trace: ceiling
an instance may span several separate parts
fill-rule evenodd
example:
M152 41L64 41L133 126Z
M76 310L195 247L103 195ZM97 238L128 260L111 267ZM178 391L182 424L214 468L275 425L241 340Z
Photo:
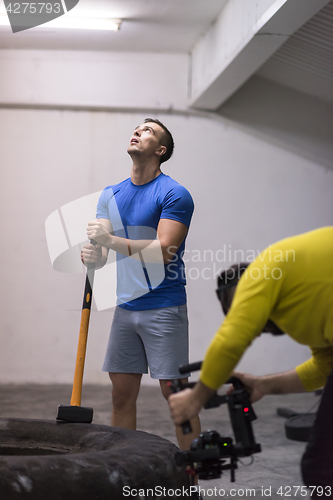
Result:
M332 0L288 39L259 70L256 74L269 80L319 98L327 102L333 103L333 2Z
M0 26L0 49L30 49L63 50L112 51L186 53L190 51L198 38L206 32L228 0L84 0L80 0L77 6L66 15L81 16L103 16L123 19L120 31L116 33L106 31L50 29L38 27L13 34L9 26ZM5 12L4 3L0 2L0 12Z
M56 29L38 27L13 34L9 26L0 26L0 49L22 49L108 51L189 53L200 37L209 29L228 0L80 0L78 4L67 16L102 16L122 19L122 25L118 33L104 31ZM333 104L333 0L328 4L291 36L256 73L258 76L319 98ZM5 11L4 4L0 1L0 13Z

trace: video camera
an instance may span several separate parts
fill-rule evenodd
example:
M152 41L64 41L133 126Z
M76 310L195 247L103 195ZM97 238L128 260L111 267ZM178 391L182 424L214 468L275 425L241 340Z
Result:
M248 393L239 379L232 377L226 382L234 385L235 390L229 394L225 395L215 394L204 407L206 409L215 408L227 402L228 406L230 419L235 439L235 444L231 437L222 437L217 431L209 430L203 432L192 442L190 450L177 452L175 457L177 465L186 465L191 466L190 473L198 474L199 479L213 479L221 477L224 470L230 470L231 482L235 482L235 471L238 467L237 462L240 457L250 456L261 451L261 446L255 442L252 426L252 421L257 418L251 404ZM175 393L185 389L194 387L195 383L188 383L184 384L176 380L170 383L171 390ZM200 370L202 362L181 366L179 370L181 374ZM184 422L182 426L184 434L191 433L190 422Z

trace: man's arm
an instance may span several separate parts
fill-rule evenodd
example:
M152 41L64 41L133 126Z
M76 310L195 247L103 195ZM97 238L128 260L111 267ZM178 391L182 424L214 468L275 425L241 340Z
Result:
M232 375L240 379L249 393L252 403L260 400L263 396L277 394L300 393L307 392L299 377L295 369L288 371L259 377L254 375L237 372L233 372ZM187 389L178 393L171 395L168 401L170 407L171 415L174 420L175 424L179 425L192 418L200 412L202 408L214 394L215 392L200 381L191 389Z
M186 225L180 222L170 219L160 219L157 229L157 240L136 240L128 239L113 235L108 229L105 223L105 219L97 219L88 223L87 234L89 239L92 239L107 249L111 249L125 256L130 256L139 260L140 258L139 252L145 249L145 262L160 263L162 259L166 264L171 261L187 233L188 229Z
M311 348L312 353L312 357L295 368L307 391L313 391L322 387L325 386L328 377L332 370L333 364L333 347L313 348Z
M186 236L188 231L188 227L184 224L178 221L170 219L160 219L157 230L157 235L162 251L163 259L166 264L171 262L179 247L182 243Z
M295 393L300 393L307 392L302 382L295 369L287 371L263 376L255 376L250 374L246 374L238 372L233 372L232 375L240 379L249 393L251 398L251 402L256 402L266 395L273 395Z

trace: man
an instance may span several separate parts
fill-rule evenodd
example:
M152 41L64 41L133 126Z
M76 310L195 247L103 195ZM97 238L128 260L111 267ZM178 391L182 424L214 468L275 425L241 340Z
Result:
M196 415L218 387L225 383L244 352L254 339L264 331L280 334L285 332L296 341L311 348L312 358L292 370L260 377L247 374L233 373L244 383L250 394L253 403L265 395L303 392L325 387L312 435L302 460L303 482L308 486L316 486L313 497L325 495L333 490L333 301L333 227L326 227L297 236L285 239L269 247L248 266L240 266L230 269L222 274L219 281L219 297L226 312L230 308L224 322L215 336L207 352L198 384L193 388L171 396L169 400L172 415L176 424L180 424Z
M191 196L187 190L161 171L160 165L171 157L174 146L172 135L160 121L149 118L134 130L127 151L133 161L130 178L116 185L107 187L101 195L97 209L97 219L88 223L87 236L98 244L84 246L81 257L85 264L94 264L97 269L106 264L109 249L117 251L117 303L103 369L108 372L112 383L112 406L111 425L136 430L136 403L139 392L142 375L150 370L151 377L159 379L162 394L167 400L170 394L168 382L173 379L179 379L179 365L188 363L188 321L187 317L184 266L182 258L186 238L194 207ZM199 419L196 415L192 422L193 433L187 436L182 435L181 428L175 427L180 448L186 449L200 431Z

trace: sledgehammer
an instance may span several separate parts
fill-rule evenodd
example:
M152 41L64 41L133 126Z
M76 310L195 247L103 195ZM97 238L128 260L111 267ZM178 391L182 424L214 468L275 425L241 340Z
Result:
M69 406L63 405L59 405L56 420L60 420L69 422L88 423L92 423L93 413L93 409L89 407L81 407L81 401L82 385L85 359L88 331L89 323L92 299L92 291L94 276L94 269L89 269L89 266L87 269L84 294L81 318L77 353L71 401Z

